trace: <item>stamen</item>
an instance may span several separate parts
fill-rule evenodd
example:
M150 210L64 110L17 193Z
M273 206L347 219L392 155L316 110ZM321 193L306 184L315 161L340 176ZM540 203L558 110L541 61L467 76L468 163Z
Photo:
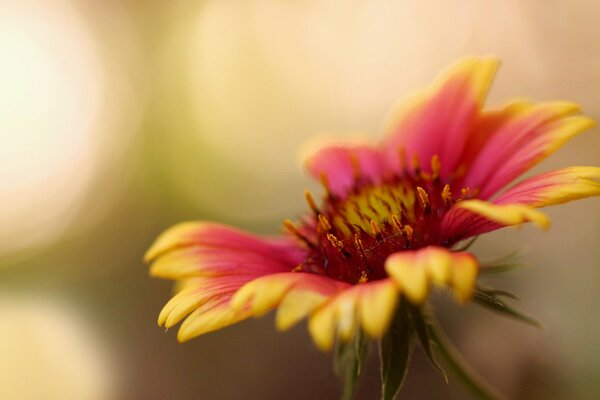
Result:
M441 197L443 201L447 204L448 204L451 202L452 198L452 194L450 190L450 185L448 184L446 184L443 189L441 193Z
M320 212L320 211L317 205L312 196L311 192L309 190L305 190L304 194L305 196L305 198L309 206L314 213L318 215Z
M317 246L309 240L306 236L301 233L291 220L287 219L283 221L283 223L284 227L291 233L298 237L301 240L311 248L316 248Z
M326 190L328 195L332 197L332 193L330 188L329 179L327 175L324 172L320 174L320 181L322 185L325 189Z
M412 240L414 232L413 228L409 225L405 225L404 228L404 232L406 235L408 240Z
M320 225L325 231L330 231L331 229L331 225L328 220L324 215L320 214L319 215L318 217Z
M364 270L362 271L361 272L361 276L358 281L358 283L364 283L368 282L368 278L367 274Z
M397 215L396 214L392 214L392 220L393 224L397 230L402 230L401 218Z
M439 176L441 168L441 163L438 155L434 155L431 159L432 178L435 179L439 178Z
M431 209L427 192L421 187L417 185L417 191L420 203L426 213L430 213Z
M378 240L381 241L383 240L383 236L382 235L381 230L376 221L372 220L370 220L370 223L372 230L373 233Z
M398 149L398 156L401 170L405 171L407 168L407 159L406 150L404 146L399 144Z
M361 170L360 163L358 157L354 154L350 154L349 159L350 161L354 179L358 181L361 177Z
M351 257L351 253L350 253L346 250L344 248L343 242L340 240L334 235L330 233L328 235L327 233L327 238L330 242L334 248L335 248L342 254L344 258L349 258Z
M415 174L415 176L419 176L421 171L420 166L419 155L415 153L412 158L413 169Z
M299 264L295 266L292 270L292 272L301 272L303 271L303 267L302 264Z
M461 201L468 197L470 193L470 188L468 187L463 187L461 190L461 194L458 200L459 201Z

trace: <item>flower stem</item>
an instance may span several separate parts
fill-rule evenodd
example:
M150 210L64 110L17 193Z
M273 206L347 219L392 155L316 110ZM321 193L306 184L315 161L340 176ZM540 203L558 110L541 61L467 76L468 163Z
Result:
M440 329L436 321L431 321L428 325L429 334L432 341L436 346L437 351L445 360L446 364L463 384L468 387L477 398L485 400L504 400L507 398L490 385L469 366L454 346Z

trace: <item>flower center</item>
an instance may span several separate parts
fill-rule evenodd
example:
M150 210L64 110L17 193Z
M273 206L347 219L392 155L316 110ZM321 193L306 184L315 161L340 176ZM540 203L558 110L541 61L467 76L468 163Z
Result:
M308 246L308 255L304 261L293 270L327 275L332 278L354 284L387 277L384 266L387 256L400 251L411 250L435 244L440 245L440 223L443 216L453 204L474 194L467 188L463 188L458 194L453 194L449 184L443 184L437 175L415 171L418 173L394 177L379 184L357 181L351 192L343 198L338 198L328 193L322 208L318 208L308 192L307 200L315 214L298 229L288 220L284 225ZM453 244L442 243L448 247Z

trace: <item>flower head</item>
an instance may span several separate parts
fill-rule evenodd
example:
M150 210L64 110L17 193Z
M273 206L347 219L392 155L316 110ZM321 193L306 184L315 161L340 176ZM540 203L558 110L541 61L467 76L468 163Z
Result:
M530 222L546 229L550 220L537 208L600 194L600 167L572 167L536 176L506 188L511 182L559 148L567 140L593 125L593 120L581 115L577 106L566 102L535 103L518 99L498 110L483 111L484 100L499 63L493 58L469 58L450 68L436 83L395 110L385 128L386 135L380 144L335 145L322 148L307 159L306 170L323 184L325 194L320 202L305 193L310 211L297 222L285 221L286 233L277 238L262 238L217 224L204 222L180 224L164 232L146 254L153 275L185 282L184 288L167 303L160 315L159 324L169 328L184 319L178 338L183 341L277 308L276 327L285 330L307 316L310 332L319 348L328 349L337 341L346 342L362 332L376 339L385 334L402 301L411 306L426 303L430 286L451 287L458 302L468 301L474 296L480 265L474 254L456 249L459 242L502 227Z

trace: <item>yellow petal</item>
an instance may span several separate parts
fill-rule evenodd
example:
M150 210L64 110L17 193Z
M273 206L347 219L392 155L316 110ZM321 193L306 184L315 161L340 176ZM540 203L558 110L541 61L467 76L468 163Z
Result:
M369 285L373 287L366 287L366 283L359 298L359 310L361 325L365 332L374 338L380 337L386 332L389 325L397 303L398 291L394 282L390 279L378 281Z
M454 262L450 279L456 296L459 302L467 302L472 298L476 284L476 281L479 270L478 264L475 258L471 255L467 253L456 253L454 256Z
M426 267L427 272L433 282L441 286L447 284L449 280L453 263L453 255L446 250L441 248L431 247L428 251L428 257Z
M247 318L251 315L247 310L233 310L226 302L208 311L200 308L194 311L182 324L178 332L177 338L180 342L184 342L200 335L214 331L236 323Z
M312 291L293 291L285 296L278 308L276 318L276 325L277 329L283 331L288 329L304 318L321 305L328 299L328 296Z
M321 350L326 351L332 348L335 338L335 332L336 328L335 323L335 308L330 306L329 304L326 304L314 312L309 319L308 326L309 331L315 343Z
M174 248L194 244L197 240L197 233L201 231L207 224L203 222L185 222L176 225L163 232L156 240L144 256L144 262L150 262L162 254Z
M404 294L414 303L422 303L426 299L428 292L428 284L426 266L418 258L416 252L402 252L391 255L385 262L385 268L387 272L396 282Z
M515 225L527 222L532 222L539 227L543 229L549 228L550 224L549 218L543 213L530 206L519 204L511 204L501 205L479 200L468 200L457 203L455 207L463 208L480 215L490 220L506 226Z

